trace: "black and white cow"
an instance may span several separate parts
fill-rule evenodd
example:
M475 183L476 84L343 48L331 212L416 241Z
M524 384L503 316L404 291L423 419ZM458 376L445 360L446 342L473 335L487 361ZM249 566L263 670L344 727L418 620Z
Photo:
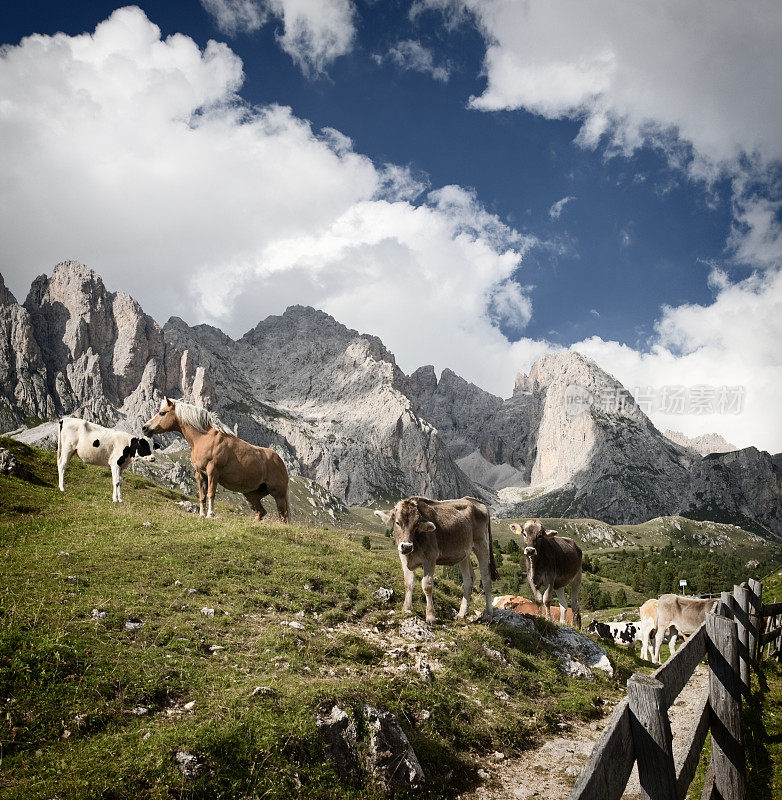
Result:
M617 644L622 645L633 646L636 641L642 641L642 632L640 624L635 622L601 622L594 619L587 628L587 632L599 636L604 639L610 640Z
M154 462L153 449L147 439L134 436L126 432L107 428L78 418L66 417L59 420L57 459L59 486L60 491L65 491L64 480L64 472L73 455L77 454L82 461L89 464L107 466L111 469L113 489L112 502L122 502L121 489L122 473L134 457L138 455Z

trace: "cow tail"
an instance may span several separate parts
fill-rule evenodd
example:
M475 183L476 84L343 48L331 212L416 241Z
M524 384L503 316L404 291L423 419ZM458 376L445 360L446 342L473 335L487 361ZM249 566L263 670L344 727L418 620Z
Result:
M492 580L498 580L500 576L495 560L493 549L492 535L491 530L491 518L489 515L488 522L489 545L490 557L489 565L490 569L490 576Z
M59 417L58 423L59 421L59 428L57 442L57 458L58 462L60 462L62 445L61 444L63 425L63 419Z

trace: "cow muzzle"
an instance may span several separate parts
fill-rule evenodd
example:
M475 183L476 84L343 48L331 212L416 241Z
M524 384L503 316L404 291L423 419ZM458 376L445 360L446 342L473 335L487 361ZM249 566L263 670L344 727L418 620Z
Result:
M410 554L413 550L413 544L406 542L398 544L398 549L401 554L406 555Z
M524 551L524 555L527 556L533 556L537 555L537 553L536 548L528 546L529 547L525 547Z

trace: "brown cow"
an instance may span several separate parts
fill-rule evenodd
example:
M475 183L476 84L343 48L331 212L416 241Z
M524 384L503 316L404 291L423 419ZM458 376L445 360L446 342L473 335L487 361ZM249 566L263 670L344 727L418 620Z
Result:
M459 565L463 579L463 597L456 619L465 619L474 582L474 573L471 561L471 551L475 552L478 560L486 603L483 618L490 622L493 615L491 584L499 577L492 550L491 525L489 512L485 504L476 498L466 497L456 500L436 501L421 497L411 497L399 501L391 511L374 511L387 524L391 524L404 575L405 593L403 612L412 613L412 596L416 567L423 567L422 588L426 598L426 622L434 622L436 618L432 596L435 564Z
M546 618L551 619L550 597L552 588L556 591L561 607L560 623L564 623L567 609L567 600L564 587L571 586L573 613L573 619L577 627L581 629L581 621L579 595L582 578L582 551L571 538L558 536L556 531L545 529L540 520L528 520L522 528L514 523L510 525L511 532L524 536L525 545L524 552L529 584L541 615L544 604L546 609Z
M688 636L695 632L705 619L706 613L712 611L717 599L705 599L669 594L664 594L658 599L657 614L657 626L653 662L660 664L660 649L664 638L670 628L674 627L680 636ZM676 635L671 635L670 652L671 658L675 653Z

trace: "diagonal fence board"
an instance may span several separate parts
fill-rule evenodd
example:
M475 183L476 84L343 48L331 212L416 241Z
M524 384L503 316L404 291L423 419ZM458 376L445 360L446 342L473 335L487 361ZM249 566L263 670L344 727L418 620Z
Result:
M696 666L702 661L706 653L706 637L705 624L704 622L682 647L677 651L675 655L653 673L653 677L662 683L665 687L663 696L668 707L670 706L690 679Z
M691 729L681 757L676 766L676 783L677 797L681 800L686 797L687 791L694 777L703 747L709 732L710 721L709 692L707 688L703 693L695 709L693 717L696 721Z
M630 727L630 717L628 699L624 698L617 706L608 721L605 731L593 750L569 796L569 800L620 800L635 763L635 752Z

